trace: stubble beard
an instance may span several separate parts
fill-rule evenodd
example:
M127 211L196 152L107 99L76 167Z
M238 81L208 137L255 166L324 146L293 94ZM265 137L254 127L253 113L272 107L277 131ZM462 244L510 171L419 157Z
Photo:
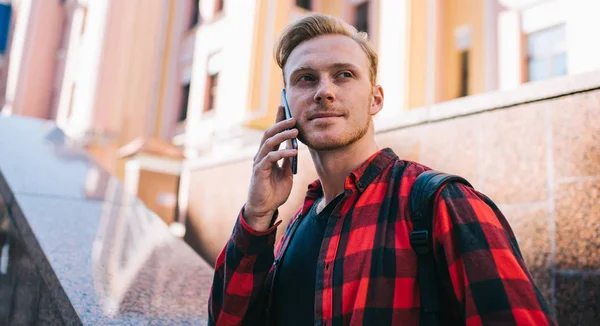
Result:
M361 128L352 130L347 132L344 132L343 135L332 140L318 139L310 139L306 137L304 131L299 128L299 132L298 139L299 140L310 148L317 151L332 151L341 149L351 145L355 143L364 137L368 131L371 126L372 120L370 116Z

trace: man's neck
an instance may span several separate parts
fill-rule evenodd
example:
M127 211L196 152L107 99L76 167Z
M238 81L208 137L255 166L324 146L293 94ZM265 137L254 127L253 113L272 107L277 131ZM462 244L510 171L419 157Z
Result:
M371 130L359 140L349 146L333 151L322 151L310 150L314 165L322 185L324 194L324 205L332 201L338 195L344 191L345 178L352 172L358 168L370 157L379 150L373 136Z

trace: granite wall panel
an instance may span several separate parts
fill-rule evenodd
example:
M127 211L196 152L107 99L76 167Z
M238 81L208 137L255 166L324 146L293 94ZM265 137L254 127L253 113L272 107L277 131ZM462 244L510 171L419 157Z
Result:
M489 197L495 201L502 204L528 203L544 201L548 199L547 183L547 152L545 129L545 106L538 103L485 113L482 118L481 165L482 188Z
M441 170L445 172L463 176L477 188L481 189L478 171L481 163L478 158L481 150L479 145L482 128L482 119L481 115L476 115L467 117L452 119L433 124L430 124L420 127L421 141L420 163L435 169Z
M557 317L559 325L578 325L585 326L600 325L600 272L571 272L559 273L556 278L557 312Z
M600 176L600 92L595 92L579 94L554 100L551 106L553 139L553 153L557 179L579 177Z
M563 269L593 269L600 270L600 178L566 183L559 184L556 193L556 231L557 267Z
M582 299L583 282L583 278L580 274L574 275L564 275L560 274L556 276L556 294L557 302L561 302L556 307L557 320L559 325L581 325L581 314L584 303Z
M19 234L11 220L8 207L0 193L0 259L6 259L6 271L0 272L0 325L55 325L64 323L58 311L54 302L50 296L46 286L33 261L26 251ZM8 247L8 251L1 250Z
M584 306L581 318L582 320L581 325L600 325L600 272L597 271L584 276L583 283L583 295Z
M394 150L398 155L404 159L417 162L421 160L422 137L423 129L419 127L412 127L410 128L402 129L392 133L392 132L381 133L377 135L377 142L380 148L388 147Z

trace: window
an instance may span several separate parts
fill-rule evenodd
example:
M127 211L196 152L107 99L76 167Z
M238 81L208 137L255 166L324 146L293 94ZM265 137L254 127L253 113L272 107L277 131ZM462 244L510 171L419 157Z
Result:
M215 0L215 14L217 14L223 11L224 9L224 0Z
M187 115L189 98L190 88L190 83L183 85L182 90L180 109L178 118L178 122L182 122L186 120L187 119Z
M566 62L567 57L566 48L566 40L565 25L563 24L532 33L527 35L527 67L528 81L535 81L568 74Z
M460 90L459 97L463 97L469 95L469 89L468 91L469 86L468 82L469 78L469 54L468 49L464 51L460 52Z
M357 29L359 31L368 33L368 9L369 3L370 2L366 1L361 4L355 7L355 26Z
M216 102L216 97L218 86L218 82L219 72L213 74L207 75L207 84L205 100L204 112L206 112L214 110Z
M312 10L311 2L313 1L309 0L296 0L296 6L297 6L310 11Z
M9 4L0 3L0 55L5 54L8 44L9 35L10 29L10 25L12 12L11 5Z
M199 0L192 0L192 2L191 13L192 17L189 28L190 29L194 28L198 23L199 21Z
M80 31L80 35L82 35L85 33L87 18L88 13L88 9L87 7L83 7L81 8L82 12L82 19Z

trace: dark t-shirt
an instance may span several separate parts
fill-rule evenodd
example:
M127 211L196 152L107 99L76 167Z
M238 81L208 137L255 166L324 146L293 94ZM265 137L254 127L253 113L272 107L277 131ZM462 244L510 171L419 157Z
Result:
M314 325L315 290L316 276L316 267L322 242L328 219L342 196L338 196L324 208L320 214L316 214L316 208L322 197L314 203L308 214L302 218L279 266L274 286L274 295L273 299L276 325L292 326L297 325Z

